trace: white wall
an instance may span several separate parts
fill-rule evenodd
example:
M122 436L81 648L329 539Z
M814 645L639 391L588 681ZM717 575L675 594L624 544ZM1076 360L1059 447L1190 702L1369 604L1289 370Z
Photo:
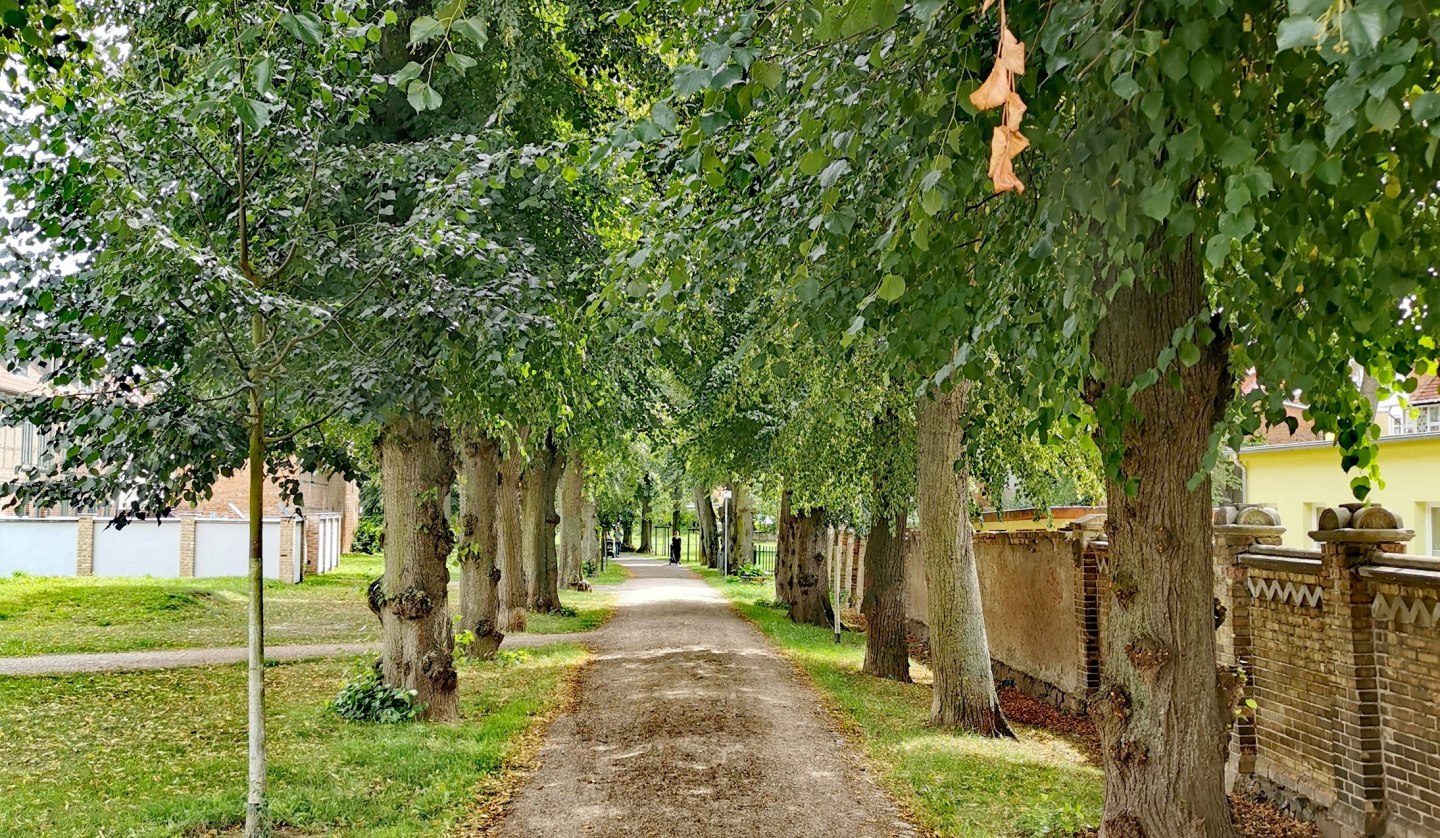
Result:
M7 576L18 571L33 575L60 576L72 576L76 575L77 528L75 519L54 518L36 519L7 516L0 517L0 576Z
M243 520L225 519L197 519L196 528L195 576L201 578L243 576L247 574L248 548L248 522Z
M117 529L103 521L95 521L93 575L98 576L148 576L164 578L179 578L181 522L177 519L162 519L158 524L153 521L132 522L123 529Z

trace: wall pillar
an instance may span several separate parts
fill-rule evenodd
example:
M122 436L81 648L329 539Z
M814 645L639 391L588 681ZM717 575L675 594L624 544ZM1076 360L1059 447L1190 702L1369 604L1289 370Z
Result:
M1083 702L1087 703L1100 684L1099 575L1099 557L1095 542L1104 532L1105 517L1098 515L1088 515L1071 523L1068 528L1074 552L1073 592L1076 624L1080 627L1077 654L1077 683L1083 685Z
M94 517L87 515L78 516L76 535L76 575L83 577L93 576L94 570Z
M1321 568L1327 637L1333 656L1336 702L1335 774L1337 798L1329 816L1340 826L1342 835L1377 836L1385 834L1386 818L1383 749L1373 608L1374 592L1371 582L1357 571L1359 567L1370 562L1377 552L1404 552L1405 544L1415 536L1413 531L1404 529L1399 516L1381 507L1350 504L1322 511L1319 523L1321 529L1309 534L1322 545Z
M1231 670L1244 679L1247 693L1251 693L1254 675L1252 660L1253 645L1248 567L1240 561L1240 556L1257 546L1279 547L1285 530L1273 509L1254 506L1239 509L1227 506L1216 509L1213 530L1213 550L1215 577L1217 663L1220 667ZM1227 788L1232 788L1236 777L1254 773L1258 749L1255 720L1251 714L1238 717L1232 731L1227 761L1226 780Z
M278 572L280 580L289 583L295 581L295 574L297 546L295 536L295 515L287 514L280 517L280 522L278 542Z
M196 571L196 536L197 520L194 511L179 513L181 529L179 547L180 551L179 562L179 577L184 578L194 578Z

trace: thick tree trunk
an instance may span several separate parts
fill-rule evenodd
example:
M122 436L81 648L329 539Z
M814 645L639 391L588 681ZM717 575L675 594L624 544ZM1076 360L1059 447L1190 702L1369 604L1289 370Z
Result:
M699 531L699 551L702 564L709 568L717 568L718 539L716 513L708 489L697 488L693 490Z
M624 519L620 522L621 530L621 541L622 549L627 552L634 552L633 529L633 521L629 519Z
M909 658L904 607L904 543L907 513L901 511L888 518L877 501L877 512L873 515L865 556L865 585L861 608L866 622L866 640L863 671L868 674L907 683L911 681L908 666Z
M583 576L585 526L583 487L583 463L579 450L572 450L566 459L564 472L561 480L560 501L560 545L559 562L560 586L572 590L588 590L589 586Z
M957 728L988 736L1012 736L1000 708L994 681L982 607L969 510L969 474L962 426L967 392L963 384L948 392L922 396L917 403L918 506L920 522L920 543L925 562L933 676L931 723L937 727Z
M458 555L461 572L460 585L460 630L471 634L463 650L468 657L486 659L494 656L503 638L499 625L499 586L501 575L499 563L498 513L500 454L500 442L492 437L466 434L460 447L460 505L461 531Z
M774 581L774 601L794 604L796 568L796 526L791 507L791 490L784 489L781 496L780 513L777 529L776 562Z
M582 506L582 554L581 558L583 575L584 565L592 563L598 567L601 547L600 541L598 515L595 501L589 497L585 497Z
M732 562L731 572L736 573L740 567L754 562L754 498L747 484L738 484L735 490L735 504L734 513L737 525L735 558Z
M555 508L556 491L562 466L552 432L547 432L544 444L539 446L526 471L522 509L524 520L525 555L528 574L527 604L530 612L553 613L561 607L558 592L558 558L555 539L559 518Z
M505 633L523 632L527 622L526 602L528 585L525 576L523 528L521 518L520 500L523 464L519 439L512 437L499 470L500 477L497 498L497 538L500 559L499 622L500 630Z
M1102 649L1103 681L1092 710L1104 745L1105 804L1101 835L1111 838L1175 835L1234 838L1224 784L1225 749L1232 721L1217 678L1214 630L1211 507L1209 479L1192 489L1187 486L1211 447L1210 433L1235 387L1223 337L1203 345L1198 363L1180 369L1180 388L1162 380L1133 396L1136 419L1120 428L1101 427L1096 436L1103 453L1121 456L1121 482L1107 480L1109 560L1113 597ZM1118 291L1096 331L1091 350L1108 377L1096 383L1101 395L1118 392L1156 364L1158 355L1171 345L1172 335L1204 313L1203 272L1191 242L1174 258L1156 254L1153 273Z
M826 573L826 528L823 509L818 507L799 511L792 510L793 534L793 551L795 560L793 595L788 613L791 621L830 628L833 620L833 610L829 598L829 580Z
M385 518L385 571L382 586L375 596L383 631L382 666L386 684L415 692L415 701L424 706L422 718L433 721L458 721L457 678L453 663L453 637L448 605L449 572L446 563L454 540L440 500L453 482L455 472L449 431L427 419L401 418L387 422L378 440Z

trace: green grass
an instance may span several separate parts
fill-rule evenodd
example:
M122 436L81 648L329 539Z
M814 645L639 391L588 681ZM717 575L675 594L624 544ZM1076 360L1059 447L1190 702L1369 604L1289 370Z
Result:
M574 614L529 614L525 633L537 634L566 633L594 630L606 621L614 611L616 600L614 592L602 588L597 588L587 592L564 590L559 591L562 606ZM593 586L610 586L624 581L630 573L617 562L607 561L605 570L587 578Z
M0 679L0 736L6 744L5 760L0 760L0 834L72 836L179 836L228 829L243 821L246 756L244 668L235 666L134 673ZM322 661L281 665L267 669L271 812L299 835L408 836L444 834L497 787L497 777L516 755L520 736L562 698L562 677L586 657L577 646L563 645L524 651L518 663L493 662L461 665L462 722L455 725L378 725L344 722L326 708L358 662Z
M68 578L15 576L0 578L0 656L240 645L244 644L247 599L245 579ZM299 585L266 582L267 642L274 644L321 642L368 642L379 638L379 625L366 606L365 588L382 570L380 557L346 554L336 570L307 578Z
M792 624L781 610L758 604L773 596L773 584L720 579L718 572L690 565L720 590L790 658L797 663L852 724L887 788L912 810L921 824L942 836L1067 835L1083 825L1098 823L1102 802L1102 774L1073 742L1044 730L1019 727L1017 740L995 740L940 732L927 726L931 690L923 683L906 685L862 675L864 635L847 631L837 646L829 630ZM912 663L917 680L928 681L928 671Z

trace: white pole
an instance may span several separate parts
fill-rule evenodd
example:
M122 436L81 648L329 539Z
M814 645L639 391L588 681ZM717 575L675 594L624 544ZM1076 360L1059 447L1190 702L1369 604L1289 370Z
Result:
M722 577L728 577L728 566L730 543L728 526L729 498L730 493L726 491L723 496L722 501L723 536L722 565Z

